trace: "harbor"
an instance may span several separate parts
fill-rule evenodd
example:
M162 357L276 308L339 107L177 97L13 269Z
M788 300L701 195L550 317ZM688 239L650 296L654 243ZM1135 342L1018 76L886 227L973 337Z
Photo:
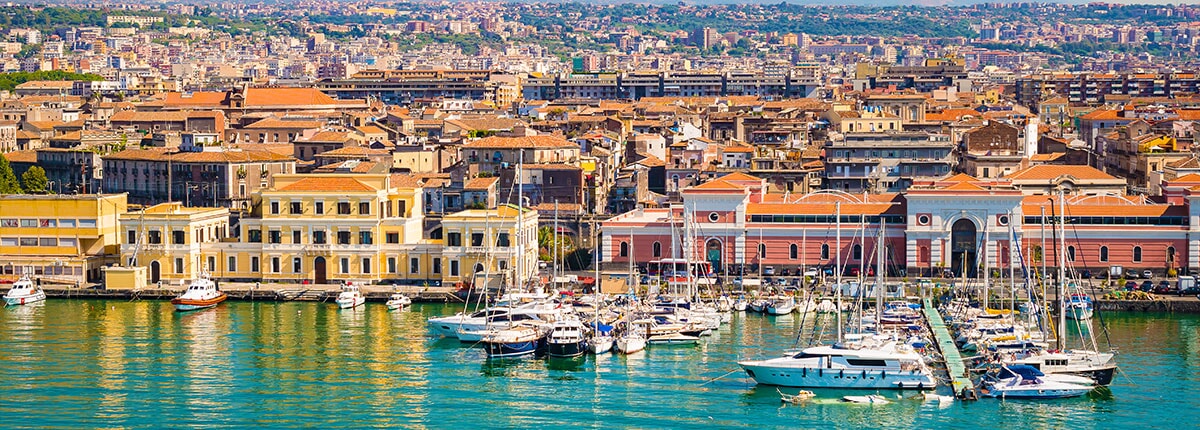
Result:
M782 404L775 387L757 385L733 364L740 360L774 354L791 344L805 317L798 314L779 316L735 313L731 322L695 347L648 348L636 355L613 354L566 359L521 359L487 360L482 348L463 347L457 339L437 339L426 331L426 319L462 311L462 305L416 303L410 310L389 312L382 304L371 303L352 310L339 310L332 303L306 302L275 303L231 301L214 309L192 313L176 313L166 300L50 300L39 306L11 307L0 312L0 364L9 372L0 394L9 400L0 405L0 413L21 415L44 426L143 427L170 416L174 425L289 426L332 425L349 415L361 426L480 427L576 426L591 427L691 427L752 428L824 425L841 428L966 427L987 421L990 426L1048 428L1124 428L1160 420L1165 413L1189 422L1198 418L1191 408L1176 408L1177 399L1200 396L1200 372L1188 364L1200 358L1191 346L1200 342L1200 316L1156 313L1110 313L1105 318L1121 353L1124 374L1113 381L1111 395L1044 402L991 399L947 405L908 398L916 392L885 392L892 404L868 406L839 403L834 400L861 390L815 389L817 400L803 405Z

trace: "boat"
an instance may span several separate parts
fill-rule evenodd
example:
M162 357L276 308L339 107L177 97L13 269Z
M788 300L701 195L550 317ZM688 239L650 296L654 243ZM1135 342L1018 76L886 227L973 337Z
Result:
M547 346L548 354L552 357L576 357L588 352L589 348L585 334L585 326L577 319L564 319L553 323L550 328L550 332L547 341Z
M890 404L891 401L882 396L877 394L861 396L843 396L841 399L842 402L859 404L873 404L871 405L880 404Z
M633 331L627 331L615 340L615 345L618 351L624 354L632 354L644 350L647 344L646 339L641 332L635 330Z
M794 297L789 297L772 301L767 305L766 312L771 315L785 315L790 314L796 309L796 303Z
M749 302L743 298L738 298L732 305L732 309L737 312L746 312L749 306Z
M653 335L646 339L647 344L676 345L698 344L699 340L699 337L676 332L677 333L669 333Z
M837 313L838 309L833 300L825 298L821 300L816 307L816 312L821 313Z
M781 357L764 360L742 361L738 363L750 377L760 384L791 387L814 388L911 389L934 389L937 384L931 369L926 365L922 356L906 345L891 341L881 345L871 346L860 344L847 346L841 345L811 347Z
M1081 396L1091 391L1094 387L1085 385L1043 379L1046 375L1032 366L1026 365L1003 366L1004 371L997 375L988 375L983 380L981 392L984 396L996 398L1044 399L1068 398Z
M814 398L816 394L811 391L801 390L796 395L791 395L783 393L777 388L777 391L780 395L781 401L785 403L798 404L805 402Z
M508 328L489 331L482 336L480 342L484 345L488 358L494 358L520 357L534 354L545 347L545 338L549 331L540 326L522 324Z
M765 300L755 300L748 303L748 308L751 312L760 313L765 312L769 302Z
M1067 310L1066 317L1075 320L1086 320L1092 318L1093 312L1092 300L1087 295L1081 294L1072 294L1066 304Z
M1108 352L1101 352L1085 350L1071 350L1056 352L1044 350L1037 350L1029 353L1019 355L1015 354L1013 359L1004 361L1009 365L1029 365L1046 374L1053 375L1062 374L1079 376L1088 378L1098 385L1109 385L1112 381L1116 369L1115 354Z
M20 279L12 284L12 288L4 295L5 305L21 305L30 304L46 300L46 295L42 289L37 285L27 276L22 276Z
M596 323L593 327L592 335L588 341L589 350L594 354L601 354L609 352L613 349L615 340L612 335L612 326Z
M338 295L335 301L340 308L343 309L353 308L364 304L366 300L359 287L348 282L342 286L342 292Z
M176 311L189 311L210 308L215 306L227 299L227 295L217 289L217 284L206 276L202 275L191 282L186 290L179 296L171 300L171 304L175 307Z
M397 293L391 295L389 299L386 303L387 308L390 310L398 310L411 305L412 301L408 296Z

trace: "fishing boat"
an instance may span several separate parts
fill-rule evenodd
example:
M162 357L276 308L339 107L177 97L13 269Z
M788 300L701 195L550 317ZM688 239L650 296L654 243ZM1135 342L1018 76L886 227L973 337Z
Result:
M366 300L359 287L348 282L343 285L341 293L337 297L335 301L339 308L344 309L353 308L364 304Z
M623 354L632 354L644 350L647 344L646 339L641 332L635 330L633 331L627 331L620 336L616 338L615 343L616 348Z
M876 346L859 344L810 347L781 357L764 360L744 361L738 363L750 377L760 384L793 387L820 388L909 389L932 389L936 387L936 381L930 368L925 364L922 356L906 345L892 341Z
M589 351L587 340L585 336L585 326L577 319L570 318L554 322L551 326L549 335L547 339L547 346L548 354L553 357L577 357Z
M490 330L482 336L480 342L484 345L488 358L498 358L517 357L535 354L545 346L545 339L549 331L540 326L523 324L504 329Z
M1073 320L1086 320L1092 318L1093 314L1093 307L1091 298L1083 294L1072 294L1066 304L1067 309L1066 316Z
M179 296L171 300L171 304L175 307L176 311L190 311L209 308L213 307L226 300L227 296L224 292L219 291L215 283L205 275L202 276L192 281L184 292Z
M408 296L397 293L391 295L389 299L386 303L387 308L390 310L398 310L411 305L412 301Z
M984 378L981 391L984 396L998 398L1045 399L1065 398L1082 396L1092 390L1092 386L1043 379L1046 375L1034 367L1026 365L1013 365L1003 367L1004 372L994 376L990 375Z
M12 288L4 295L5 305L21 305L30 304L46 300L46 295L42 289L37 285L27 276L23 276L17 281L12 284Z

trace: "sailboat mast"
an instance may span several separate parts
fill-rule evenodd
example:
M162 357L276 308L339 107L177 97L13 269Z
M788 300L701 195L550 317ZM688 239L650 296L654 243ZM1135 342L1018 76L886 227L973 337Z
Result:
M1065 258L1066 245L1065 244L1065 193L1061 188L1059 191L1059 204L1060 208L1059 215L1060 222L1058 227L1059 231L1059 253L1058 257L1059 263L1058 285L1059 313L1059 331L1056 340L1057 347L1061 350L1064 346L1064 340L1066 328L1066 299L1064 296L1066 277Z
M984 265L983 283L982 286L982 299L983 309L988 309L990 304L989 302L990 262L990 255L991 251L988 221L990 214L984 219L983 255Z
M837 335L838 343L842 342L843 338L842 315L842 272L841 265L842 261L841 238L841 233L840 202L836 202L835 207L836 245L835 249L836 257L835 263L836 277L835 288L836 304L835 317L837 321Z
M885 289L884 282L884 271L886 267L883 262L885 257L885 247L884 242L886 239L885 225L883 216L881 214L880 219L879 237L876 244L876 303L876 312L877 324L881 324L879 319L882 317Z

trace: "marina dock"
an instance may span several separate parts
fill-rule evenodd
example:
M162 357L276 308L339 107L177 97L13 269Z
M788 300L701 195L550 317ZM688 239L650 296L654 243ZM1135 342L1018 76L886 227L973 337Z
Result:
M941 315L933 305L931 299L925 298L923 308L932 333L944 360L955 396L964 399L966 392L974 393L975 388L970 378L960 352Z
M291 284L269 283L260 284L248 283L220 283L220 289L228 294L230 300L273 301L301 301L332 302L342 290L339 284ZM48 284L41 286L49 298L80 298L145 300L168 300L177 296L183 291L184 287L178 286L169 286L135 289L74 288L67 286ZM415 302L436 303L459 303L463 301L455 292L453 287L400 286L384 285L362 285L362 290L368 301L386 301L392 293L403 293Z

